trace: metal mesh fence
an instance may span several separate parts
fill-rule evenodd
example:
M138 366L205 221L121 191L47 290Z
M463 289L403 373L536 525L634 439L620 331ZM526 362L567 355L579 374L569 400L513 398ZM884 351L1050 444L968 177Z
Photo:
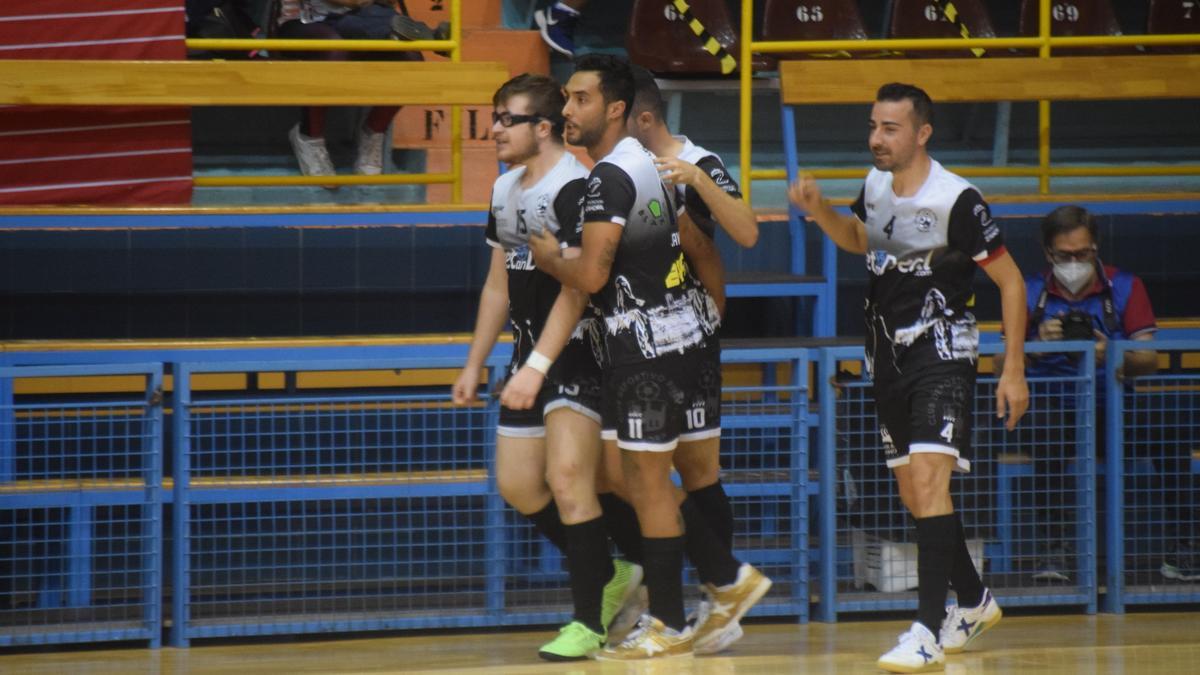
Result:
M1173 366L1160 373L1129 380L1120 388L1119 440L1119 490L1109 495L1108 511L1121 514L1122 526L1115 526L1103 534L1110 538L1117 536L1122 565L1120 579L1111 584L1121 592L1123 603L1171 603L1200 601L1200 511L1200 370L1187 357L1200 349L1200 343L1159 350ZM1114 470L1115 460L1108 463L1108 474Z
M966 533L968 549L984 581L1007 605L1093 604L1095 596L1094 515L1095 500L1093 446L1090 377L1030 378L1030 412L1011 433L995 415L995 379L981 374L976 385L969 472L952 477L951 492ZM830 379L822 394L831 408L833 444L819 451L834 453L824 465L834 467L829 476L822 475L822 488L835 491L835 517L832 521L834 551L826 556L828 564L837 610L846 611L898 609L916 607L917 555L914 523L901 502L892 471L885 464L870 384L861 377L861 349L843 351L845 357L825 360Z
M161 505L155 496L161 481L161 370L155 365L143 367L2 368L0 378L8 378L8 391L20 390L25 378L57 379L95 376L124 377L140 382L142 396L85 397L72 394L11 394L10 403L0 402L0 645L35 644L85 640L147 639L157 645L160 627Z
M187 580L174 608L183 628L176 639L238 634L561 622L569 613L570 599L561 555L498 497L490 473L498 408L494 398L468 408L452 407L444 391L398 389L262 396L185 394L176 462L187 470L176 494L178 575ZM777 580L771 595L762 604L758 614L807 615L806 556L807 509L802 506L807 476L804 387L759 385L724 389L722 452L725 482L738 520L736 552ZM337 364L307 363L305 369L335 368Z

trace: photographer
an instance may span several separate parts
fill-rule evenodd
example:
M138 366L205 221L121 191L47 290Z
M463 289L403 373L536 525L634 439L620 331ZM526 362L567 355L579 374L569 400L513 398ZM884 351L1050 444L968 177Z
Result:
M1111 339L1149 341L1157 329L1154 315L1142 281L1135 275L1102 264L1098 256L1098 235L1094 217L1080 206L1062 206L1053 211L1042 220L1041 231L1046 258L1052 267L1038 276L1027 279L1027 297L1030 304L1027 340L1053 341L1060 340L1094 340L1098 372L1105 362L1107 341ZM1078 367L1067 354L1046 354L1028 360L1027 376L1073 374ZM1153 372L1156 368L1156 354L1151 350L1127 352L1118 372L1129 377Z
M1104 368L1108 340L1150 341L1157 328L1151 305L1142 281L1135 275L1103 264L1098 255L1098 231L1094 217L1080 206L1062 206L1049 213L1041 223L1042 244L1049 269L1026 279L1028 308L1027 341L1091 340L1095 342L1096 374L1096 406L1095 429L1097 457L1103 457L1105 446L1103 417L1107 387ZM1047 396L1043 405L1032 411L1035 427L1054 429L1052 437L1035 438L1031 454L1034 465L1034 497L1041 542L1033 578L1043 582L1067 582L1077 565L1076 554L1067 543L1074 527L1070 509L1065 509L1064 481L1074 458L1070 430L1061 429L1059 405L1073 407L1074 398L1065 386L1061 396ZM1079 356L1066 353L1027 354L1027 377L1075 375L1079 370ZM1155 372L1158 357L1153 350L1127 351L1117 371L1121 379Z

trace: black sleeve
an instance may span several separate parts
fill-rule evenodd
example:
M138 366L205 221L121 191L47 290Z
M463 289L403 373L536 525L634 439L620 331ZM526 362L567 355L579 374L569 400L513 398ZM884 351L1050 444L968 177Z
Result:
M866 223L865 198L865 185L860 190L859 194L855 201L850 208L853 213L858 217L860 221Z
M979 263L983 263L1004 248L1004 242L998 224L992 219L989 207L976 189L966 189L959 196L951 210L948 235L950 247L960 251Z
M601 162L594 167L587 180L583 217L585 222L604 221L614 222L624 226L636 203L636 191L632 180L626 172L610 162Z
M498 239L497 224L494 213L491 209L489 203L489 209L488 218L485 231L485 239L489 246L498 248L502 246Z
M686 211L702 232L711 239L715 236L716 223L711 214L711 210L693 187L686 186L684 200ZM724 165L718 157L711 155L699 160L696 165L708 175L718 187L737 200L742 198L738 185L729 175Z
M582 223L580 215L587 182L583 177L568 182L561 187L554 201L553 208L559 227L557 236L561 244L572 247L581 245Z
M717 156L713 155L709 155L699 160L697 164L714 182L717 186L727 193L736 198L742 198L739 187L735 180L730 176L725 166Z

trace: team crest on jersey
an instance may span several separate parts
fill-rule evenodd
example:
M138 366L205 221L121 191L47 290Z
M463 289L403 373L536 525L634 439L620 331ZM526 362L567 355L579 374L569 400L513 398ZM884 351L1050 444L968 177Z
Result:
M592 199L598 199L600 196L600 192L602 181L601 177L595 176L589 179L588 185L587 198Z
M937 222L937 218L934 212L929 209L922 209L917 212L914 221L919 232L929 232Z
M714 182L719 187L724 188L731 182L723 168L717 167L710 170L710 175Z
M549 194L543 193L538 198L535 208L536 216L543 219L547 214L549 207L550 198Z
M655 225L665 225L663 219L665 212L662 203L657 199L652 199L647 205L645 209L639 209L637 213L640 218L653 218Z

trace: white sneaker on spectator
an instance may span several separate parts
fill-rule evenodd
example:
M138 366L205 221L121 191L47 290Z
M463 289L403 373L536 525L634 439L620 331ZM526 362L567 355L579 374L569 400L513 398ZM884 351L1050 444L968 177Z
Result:
M378 175L382 173L384 147L387 133L381 132L376 132L360 127L357 138L357 152L355 164L355 173L362 175Z
M301 134L298 123L289 130L288 137L298 162L302 174L308 176L331 176L336 174L334 167L323 138L314 138Z

